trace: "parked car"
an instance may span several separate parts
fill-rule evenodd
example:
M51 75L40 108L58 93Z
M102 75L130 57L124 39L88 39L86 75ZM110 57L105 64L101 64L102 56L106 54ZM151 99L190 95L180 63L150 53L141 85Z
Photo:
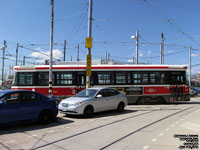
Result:
M194 90L190 88L190 96L196 96L197 94L195 90L194 92Z
M120 112L122 112L127 104L128 104L126 96L122 93L117 90L109 88L89 88L84 90L83 90L76 95L72 97L68 98L65 99L60 102L58 107L60 112L66 114L80 115L84 115L86 117L91 117L94 112L98 112L103 111L115 109L119 111Z
M190 88L190 92L191 96L197 96L195 95L200 96L200 89L196 87L191 86Z
M56 118L58 111L55 100L54 98L50 98L46 96L36 92L24 90L1 90L0 93L0 124L15 123L15 122L28 121L38 121L42 124L47 124L54 120Z

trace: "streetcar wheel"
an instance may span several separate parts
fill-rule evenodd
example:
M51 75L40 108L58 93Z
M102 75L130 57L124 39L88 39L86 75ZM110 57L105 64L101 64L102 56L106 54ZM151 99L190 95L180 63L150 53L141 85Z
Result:
M135 103L139 105L142 104L143 104L143 102L142 98L138 98L137 102Z
M165 101L163 97L160 97L159 100L160 105L161 104L165 104Z

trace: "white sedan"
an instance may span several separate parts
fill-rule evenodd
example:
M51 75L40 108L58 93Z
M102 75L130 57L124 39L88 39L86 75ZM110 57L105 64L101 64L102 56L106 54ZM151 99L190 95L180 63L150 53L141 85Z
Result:
M115 109L120 112L124 111L125 106L128 104L126 96L122 93L117 90L109 88L90 88L83 90L76 95L72 97L64 99L59 103L58 108L60 112L66 114L83 115L86 117L90 117L95 112L97 112L111 110Z

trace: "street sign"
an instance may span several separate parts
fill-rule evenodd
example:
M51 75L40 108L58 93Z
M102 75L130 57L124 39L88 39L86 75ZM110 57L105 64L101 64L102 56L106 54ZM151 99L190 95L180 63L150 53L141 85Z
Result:
M88 48L92 48L92 42L93 38L92 37L88 37L86 38L85 47Z
M88 54L87 57L87 67L86 76L89 76L90 78L91 74L91 55Z

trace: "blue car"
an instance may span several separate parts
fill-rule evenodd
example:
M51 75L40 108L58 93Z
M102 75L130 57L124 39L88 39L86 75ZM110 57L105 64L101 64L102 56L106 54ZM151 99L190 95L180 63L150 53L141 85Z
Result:
M58 113L58 111L55 100L54 98L50 98L46 96L36 92L23 90L0 90L0 124L5 124L18 122L25 121L38 121L42 124L48 124L55 119Z

